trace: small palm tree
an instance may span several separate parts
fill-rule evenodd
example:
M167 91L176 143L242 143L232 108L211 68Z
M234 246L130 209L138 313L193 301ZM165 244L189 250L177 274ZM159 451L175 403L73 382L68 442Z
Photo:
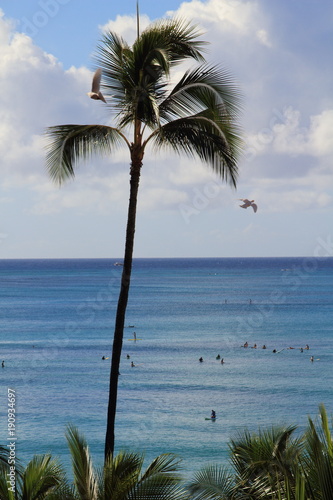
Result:
M63 493L65 491L63 487L65 479L65 474L63 469L57 460L48 455L36 455L28 464L24 469L16 463L13 475L9 476L9 468L0 467L0 496L1 500L67 500ZM11 477L13 482L8 482Z
M295 472L302 449L302 438L291 438L297 426L290 426L285 428L275 426L270 429L259 430L259 434L245 430L241 433L237 439L232 439L230 443L231 455L231 461L236 472L236 483L242 490L255 498L260 498L265 495L270 496L279 489L283 490L285 482L294 487L295 483Z
M121 37L111 32L105 34L99 47L96 58L103 75L102 88L109 107L115 114L115 126L99 125L65 125L49 127L47 131L49 142L47 157L47 165L51 178L60 184L68 178L74 177L74 166L82 158L88 158L93 153L112 154L121 144L128 148L130 160L130 191L123 268L120 291L116 315L112 354L105 450L105 457L113 453L119 369L122 348L125 317L131 277L138 189L144 154L149 144L157 149L168 148L191 157L197 157L212 168L221 178L235 187L237 176L237 162L242 146L237 122L240 108L240 93L227 72L218 67L206 65L203 55L204 42L197 40L199 33L196 28L180 20L168 20L153 24L140 34L131 48ZM198 62L199 66L186 72L177 84L170 91L170 73L174 66L189 58ZM131 136L125 135L131 125Z
M180 462L178 458L171 454L164 454L159 456L142 472L144 459L142 455L129 452L120 452L114 458L109 455L101 471L96 471L93 466L86 440L80 435L75 427L69 426L67 433L67 439L71 453L74 482L74 488L72 492L72 497L68 496L66 500L129 500L133 499L140 500L187 500L187 495L184 489L180 486L181 478L178 472Z
M193 500L320 500L333 500L333 444L332 433L324 405L320 405L320 421L319 425L310 418L308 427L304 434L296 438L291 437L297 428L292 426L285 428L274 427L253 434L246 430L240 433L239 437L230 441L230 460L232 467L231 471L225 467L213 466L207 466L197 472L194 478L188 485L189 492Z

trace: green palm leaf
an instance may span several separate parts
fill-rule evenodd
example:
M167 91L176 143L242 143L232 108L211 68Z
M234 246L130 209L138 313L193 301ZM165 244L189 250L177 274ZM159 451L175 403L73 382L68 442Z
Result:
M69 177L74 177L74 163L82 158L85 159L89 157L94 153L109 154L117 147L122 140L129 146L127 139L116 129L111 127L98 125L61 125L47 128L46 136L51 140L47 148L46 164L51 178L56 182L60 184Z
M214 172L218 173L222 180L226 180L235 186L237 178L238 170L236 160L225 132L212 121L204 116L194 116L173 121L161 127L151 138L156 149L169 148L179 154L183 153L188 156L195 158L196 155L204 162L208 164L213 168ZM233 135L234 149L237 145L238 135Z
M160 111L161 115L167 122L174 118L189 116L206 109L210 110L213 116L219 117L219 113L213 114L216 106L223 109L222 118L230 117L237 117L241 111L242 95L238 87L233 81L229 73L225 70L216 66L210 66L204 65L190 71L187 71L165 100L160 106Z
M106 461L100 478L100 491L103 491L101 498L117 500L125 500L134 487L138 480L143 463L143 455L129 452L119 452L114 459L110 456Z
M312 492L315 498L319 498L322 500L329 500L332 498L333 486L333 468L332 445L332 437L329 425L326 411L323 405L320 405L320 412L321 426L316 426L312 419L309 418L309 422L308 429L305 435L305 454L302 461L303 468L307 481L307 490Z
M96 475L89 452L88 446L83 436L79 434L78 430L73 426L68 426L66 436L72 459L72 464L75 487L81 500L97 500L98 496L98 484Z
M189 483L188 488L191 494L191 498L194 500L227 500L231 499L234 491L235 482L234 481L234 477L227 468L216 465L211 465L205 467L196 473L195 474L193 480Z
M22 476L18 476L17 487L21 500L43 500L57 490L63 483L65 476L63 469L56 459L52 459L51 455L42 455L40 456L35 456L28 464Z

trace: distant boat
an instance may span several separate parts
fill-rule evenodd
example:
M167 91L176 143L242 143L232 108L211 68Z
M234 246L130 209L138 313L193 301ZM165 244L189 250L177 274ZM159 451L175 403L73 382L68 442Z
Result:
M123 266L123 264L119 262L115 262L114 265L115 266Z

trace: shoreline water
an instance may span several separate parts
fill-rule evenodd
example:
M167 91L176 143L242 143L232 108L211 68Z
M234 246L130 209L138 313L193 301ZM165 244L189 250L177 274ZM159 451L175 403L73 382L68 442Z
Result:
M255 430L260 426L285 423L299 424L302 430L306 424L308 415L315 417L320 403L325 403L328 413L332 413L332 296L332 259L295 258L195 259L135 259L126 326L124 337L116 434L117 447L144 450L148 461L161 452L175 452L183 457L187 473L207 463L225 463L228 452L228 440L243 427ZM18 457L28 460L36 452L50 452L67 462L69 458L64 436L66 426L70 421L84 433L97 462L102 461L110 360L102 360L102 356L110 356L113 321L121 268L113 265L117 259L53 259L45 261L0 262L1 322L0 354L6 362L1 374L1 404L8 386L14 386L17 392ZM218 413L216 422L204 421L213 408ZM0 443L6 438L3 421L0 430ZM257 348L240 348L246 341ZM225 359L223 365L215 358L218 354ZM135 330L139 341L131 342ZM307 345L311 346L309 351L299 351Z

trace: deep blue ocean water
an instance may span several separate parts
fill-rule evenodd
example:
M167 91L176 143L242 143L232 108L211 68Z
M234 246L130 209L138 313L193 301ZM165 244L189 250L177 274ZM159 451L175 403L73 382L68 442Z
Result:
M309 416L316 418L319 403L324 403L328 412L333 414L333 258L297 258L135 259L124 336L116 431L116 448L146 452L147 462L163 452L173 452L182 456L185 475L190 475L205 464L227 462L229 440L245 427L253 431L273 425L298 424L303 431ZM103 457L110 359L102 360L102 356L111 356L114 319L122 266L114 266L116 259L79 260L0 260L0 360L6 364L0 370L0 443L7 444L7 391L10 386L16 390L16 454L26 463L36 453L51 452L69 467L69 456L64 435L67 423L74 423L86 437L96 464L101 464ZM215 422L205 420L213 408L218 415ZM138 341L133 341L135 331ZM218 354L224 361L216 360Z

